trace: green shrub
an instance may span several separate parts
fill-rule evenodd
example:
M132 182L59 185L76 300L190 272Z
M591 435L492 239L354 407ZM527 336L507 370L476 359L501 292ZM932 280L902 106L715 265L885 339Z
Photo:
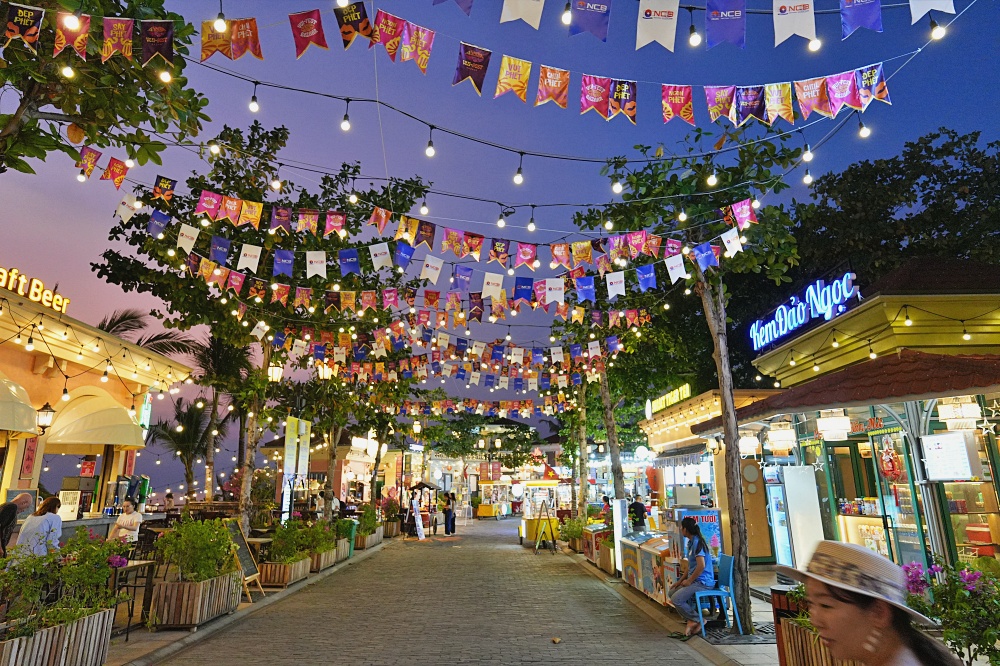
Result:
M560 539L564 541L568 541L571 539L580 539L583 535L583 529L586 523L583 519L568 518L560 526Z
M164 533L156 540L156 547L162 557L177 565L180 581L199 582L235 571L237 567L235 554L237 547L233 542L228 529L222 520L198 521L186 517L175 526L173 530Z
M360 518L357 533L362 536L366 536L374 533L378 527L379 524L376 509L370 504L366 504L362 510L362 514Z
M594 517L599 515L601 511L601 507L590 504L588 504L587 509L587 517Z
M479 496L473 496L471 499L471 505L474 511L475 511L482 502L482 498Z
M301 549L311 554L316 554L331 550L336 549L337 532L329 523L322 522L307 526L301 527L301 533L299 536Z
M347 539L351 538L352 531L356 523L354 520L347 518L337 519L335 524L337 536L338 539Z
M307 553L305 526L301 521L291 520L283 525L278 525L272 536L273 540L270 545L268 561L283 564L288 564L303 559Z

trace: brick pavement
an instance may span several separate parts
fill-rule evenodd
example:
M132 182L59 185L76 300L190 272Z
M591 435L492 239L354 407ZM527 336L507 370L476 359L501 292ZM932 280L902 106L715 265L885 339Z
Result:
M369 558L246 618L166 662L172 665L251 666L255 664L361 664L375 666L433 664L572 664L628 662L634 664L706 664L687 645L665 637L664 629L565 556L533 551L518 544L516 520L478 522L459 529L458 537L432 537L423 543L395 540Z

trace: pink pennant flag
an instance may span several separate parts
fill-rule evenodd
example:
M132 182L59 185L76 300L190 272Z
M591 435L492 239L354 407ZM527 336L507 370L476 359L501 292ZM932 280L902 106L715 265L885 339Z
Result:
M759 223L752 204L752 199L749 198L735 203L731 206L738 230L742 230L748 227L752 223Z
M400 50L402 63L410 60L415 60L421 72L426 73L435 35L434 31L406 21L403 30Z
M218 219L218 214L222 200L222 196L216 193L202 190L198 203L194 212L194 215L205 214L211 219Z
M680 118L691 125L695 124L693 109L693 95L691 86L662 84L662 107L664 124L675 118Z
M537 254L537 245L517 242L515 268L525 264L532 270L536 269L534 264Z
M834 118L844 106L861 111L863 107L858 88L855 69L826 77L827 89L832 113Z
M611 90L611 78L584 74L581 83L581 115L592 109L597 111L606 121L609 117L609 110Z
M395 62L397 53L400 47L404 27L408 22L381 9L377 11L373 28L373 36L368 48L372 48L376 43L384 46L391 60Z

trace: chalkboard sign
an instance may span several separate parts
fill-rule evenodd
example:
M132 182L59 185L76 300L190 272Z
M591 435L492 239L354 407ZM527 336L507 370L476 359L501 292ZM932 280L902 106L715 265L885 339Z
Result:
M224 521L230 533L231 538L237 546L237 551L236 555L243 573L245 579L250 579L259 575L259 571L255 560L239 524L238 520L232 519Z

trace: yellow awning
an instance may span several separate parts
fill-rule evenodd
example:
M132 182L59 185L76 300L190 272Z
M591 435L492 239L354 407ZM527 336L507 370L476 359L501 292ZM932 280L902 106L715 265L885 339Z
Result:
M60 402L52 425L43 438L46 453L65 453L77 455L95 455L103 452L104 445L113 445L118 450L141 449L145 446L142 429L128 411L107 394L96 389L83 388L67 402Z
M15 439L37 435L36 424L37 411L31 406L29 396L24 388L0 373L0 431L6 431L9 437Z

